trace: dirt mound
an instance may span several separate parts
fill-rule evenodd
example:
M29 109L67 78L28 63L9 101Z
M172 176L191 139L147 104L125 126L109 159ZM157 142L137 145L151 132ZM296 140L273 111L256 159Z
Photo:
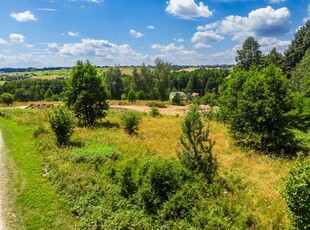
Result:
M53 104L30 104L30 105L25 108L28 109L37 109L41 110L51 108L55 107L54 106Z

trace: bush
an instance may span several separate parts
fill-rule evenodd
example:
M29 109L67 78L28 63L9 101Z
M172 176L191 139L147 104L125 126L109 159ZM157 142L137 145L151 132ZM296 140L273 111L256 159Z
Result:
M56 136L57 144L59 146L66 146L68 145L70 140L70 136L72 135L74 127L75 127L75 122L72 113L64 107L59 107L47 112L47 117L51 127Z
M139 130L139 125L141 121L141 117L135 112L129 112L125 114L121 117L121 124L123 125L125 132L131 135L137 134L138 128Z
M293 220L293 225L298 229L310 229L310 162L309 160L306 162L299 162L296 167L292 168L290 172L290 178L286 181L285 188L283 195L290 210L292 214Z
M14 96L12 94L8 93L2 93L0 97L0 99L3 103L7 104L7 106L11 105L14 101Z
M160 112L158 108L159 107L153 106L151 107L150 116L154 117L158 117L161 116Z
M184 100L183 102L183 97L178 93L176 93L174 97L172 99L172 103L173 105L177 105L180 106L185 105Z
M128 93L127 97L128 101L133 102L137 100L137 98L136 94L134 90L130 90Z
M143 90L139 90L136 95L138 101L139 100L145 100L146 98L146 96Z

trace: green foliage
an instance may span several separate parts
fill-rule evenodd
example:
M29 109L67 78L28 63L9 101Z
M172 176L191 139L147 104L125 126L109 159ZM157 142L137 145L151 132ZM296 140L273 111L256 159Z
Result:
M212 93L208 92L203 96L203 97L201 101L202 104L207 105L214 106L218 105L218 101L219 95L213 92Z
M54 95L51 89L52 88L48 88L48 89L45 94L44 97L46 100L51 101Z
M70 136L72 135L75 124L74 119L70 111L68 110L64 107L59 107L47 112L47 117L52 130L55 133L58 147L59 146L66 146L68 145L70 140Z
M250 71L240 70L230 77L225 86L221 98L221 114L223 121L229 124L232 135L236 139L242 144L249 146L262 151L275 152L287 151L291 152L295 150L296 144L294 137L289 128L291 128L291 117L287 115L291 110L293 105L289 93L287 81L280 70L273 65L271 65L261 70L251 69Z
M8 93L3 93L0 95L0 99L3 103L7 104L7 106L11 105L14 101L14 96L12 94Z
M40 126L36 128L33 132L33 138L37 139L40 135L49 133L47 129L42 126Z
M143 90L139 90L136 94L137 100L145 100L146 98L146 96Z
M287 50L286 50L284 54L285 56L285 62L284 69L286 76L290 76L293 70L296 66L301 60L304 56L306 52L310 47L310 20L308 20L303 27L300 28L295 35L295 36Z
M161 115L159 110L158 107L154 106L151 107L150 116L155 117L160 117Z
M275 47L274 47L268 54L263 57L263 63L265 67L270 66L268 65L273 64L277 67L283 69L284 67L284 65L285 59L283 55L277 51Z
M159 99L162 101L168 100L168 87L167 87L169 84L169 76L171 68L171 64L167 62L165 62L157 58L155 61L155 67L154 71L155 77L157 80L157 84L156 84L159 95Z
M141 121L141 118L138 113L130 111L130 112L125 113L121 118L121 123L124 128L125 132L131 135L137 134L137 132L139 129L139 125Z
M68 97L66 102L68 106L73 109L75 115L79 120L82 124L91 125L95 123L97 119L105 117L106 111L109 107L107 102L108 94L103 84L101 79L98 75L95 66L91 65L89 61L83 62L78 60L77 63L73 68L70 75L70 85L68 89Z
M291 169L290 176L285 185L285 190L283 191L283 195L292 214L294 227L297 229L310 229L310 211L309 213L310 207L310 162L309 160L305 162L300 161L295 167Z
M248 37L244 42L242 46L242 49L237 51L237 55L235 59L237 63L237 66L241 68L242 69L249 70L252 65L257 66L261 65L262 59L262 53L259 48L260 48L260 46L258 42L252 37Z
M176 93L174 97L172 99L172 104L175 105L181 106L184 105L183 97L178 93Z
M137 99L136 92L134 90L130 90L128 93L127 97L128 101L133 102L135 102Z
M182 136L180 137L180 141L182 145L182 152L178 152L178 156L182 164L190 170L194 172L199 174L201 173L204 179L206 179L209 184L212 183L217 172L217 163L215 159L212 154L212 150L214 143L209 137L209 128L205 126L197 105L191 105L191 106L182 124Z

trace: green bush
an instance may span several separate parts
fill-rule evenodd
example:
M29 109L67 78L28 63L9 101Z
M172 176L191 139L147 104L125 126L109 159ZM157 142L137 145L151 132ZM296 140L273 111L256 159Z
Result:
M297 166L291 169L289 178L286 182L285 187L283 194L285 200L292 214L293 220L293 225L298 229L310 229L310 162L309 160L306 162L298 162Z
M176 93L174 97L172 99L172 104L175 105L181 106L185 105L184 100L183 102L183 97L178 93Z
M159 110L158 107L154 106L151 107L150 116L153 117L160 117L161 115Z
M12 104L14 101L14 96L12 94L8 93L2 93L0 97L1 102L2 102L8 105L8 106Z
M137 134L137 132L139 129L139 125L141 121L141 117L135 112L130 112L132 111L128 112L121 117L121 123L124 128L125 132L131 135Z
M136 94L134 90L130 90L128 93L127 97L128 101L133 102L137 100L137 98Z
M47 112L47 117L51 127L56 136L57 144L59 146L66 146L68 145L70 140L70 136L72 135L75 124L74 118L71 112L64 107L59 107Z

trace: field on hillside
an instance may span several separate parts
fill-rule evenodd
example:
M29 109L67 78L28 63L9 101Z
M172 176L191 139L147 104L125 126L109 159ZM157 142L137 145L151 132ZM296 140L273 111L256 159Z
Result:
M11 110L5 112L5 116L16 123L23 129L29 129L37 133L37 139L32 139L36 144L38 151L42 154L45 167L48 171L50 180L54 185L55 189L67 199L73 215L77 216L83 226L92 226L104 222L105 226L113 226L113 221L107 223L100 219L98 215L113 215L122 213L122 208L124 204L128 213L132 208L132 204L120 197L118 198L120 203L110 200L113 196L118 197L117 190L120 188L113 183L119 183L123 170L126 165L137 167L147 159L164 159L168 162L178 162L177 153L180 149L179 138L181 131L182 116L164 116L156 118L151 117L146 113L141 113L142 119L138 135L131 136L125 133L121 127L120 118L126 111L118 110L109 110L108 116L96 127L92 128L80 127L76 128L72 138L73 144L70 148L57 148L54 137L48 125L44 111L30 110ZM234 228L267 229L290 229L290 221L286 205L280 194L290 169L295 163L295 159L290 159L260 154L237 147L227 133L225 126L213 120L210 124L211 138L216 142L212 152L219 162L219 175L225 182L227 188L214 197L209 206L213 207L214 216L207 217L221 225L206 225L209 226L230 226ZM139 211L137 216L127 213L125 218L139 219L144 220L149 223ZM106 154L113 154L116 158L110 161ZM309 134L303 137L309 147ZM103 205L108 205L106 209ZM217 215L218 220L214 219Z

